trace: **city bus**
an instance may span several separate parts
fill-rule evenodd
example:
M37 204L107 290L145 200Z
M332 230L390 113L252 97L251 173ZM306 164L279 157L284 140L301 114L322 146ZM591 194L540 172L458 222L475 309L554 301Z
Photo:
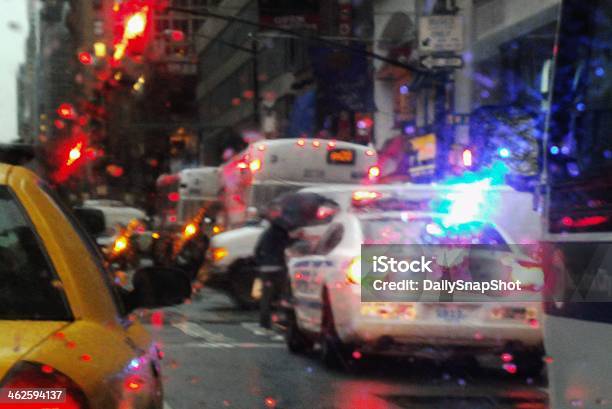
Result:
M561 5L555 50L552 91L546 136L543 179L543 223L544 241L543 262L547 290L551 296L545 304L544 340L547 356L551 409L612 407L612 303L612 210L612 2L608 0L564 0Z
M225 222L228 228L241 227L255 212L263 210L264 206L280 194L318 184L334 183L343 184L367 184L376 182L380 174L380 170L377 164L377 154L374 149L363 145L339 141L315 139L292 139L263 140L252 143L243 151L224 164L220 170L221 199L224 208Z

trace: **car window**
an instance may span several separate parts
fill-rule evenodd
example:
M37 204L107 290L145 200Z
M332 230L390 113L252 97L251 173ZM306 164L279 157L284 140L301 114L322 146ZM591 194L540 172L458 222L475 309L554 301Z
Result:
M72 320L72 315L63 291L62 286L43 248L42 244L27 217L24 210L6 186L0 186L0 319L15 320Z
M328 229L323 235L317 245L314 252L316 254L327 254L333 250L341 241L344 233L344 229L342 225L337 223L331 225Z
M410 219L404 220L400 218L379 218L375 219L363 219L361 223L364 234L364 244L431 244L435 245L442 244L478 244L495 245L497 250L506 251L511 250L501 235L491 224L479 222L473 222L452 226L445 226L442 220L431 218Z

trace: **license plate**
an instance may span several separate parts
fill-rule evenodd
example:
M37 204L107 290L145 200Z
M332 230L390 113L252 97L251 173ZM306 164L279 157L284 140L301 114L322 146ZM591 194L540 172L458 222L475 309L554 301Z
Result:
M466 316L465 312L461 309L457 308L441 307L437 309L437 317L444 321L451 322L458 322L463 320Z

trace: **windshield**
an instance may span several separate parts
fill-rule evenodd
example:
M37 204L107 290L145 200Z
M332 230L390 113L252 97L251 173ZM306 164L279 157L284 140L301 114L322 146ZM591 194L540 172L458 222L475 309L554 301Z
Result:
M0 320L71 320L71 312L65 300L61 281L57 277L49 260L26 216L16 200L6 187L0 186Z
M29 328L31 320L77 320L65 329L66 340L42 339L27 358L62 373L86 388L87 402L114 407L301 409L497 408L571 409L610 406L612 364L605 360L612 334L607 303L585 313L577 303L542 305L544 270L553 271L553 284L582 299L575 287L598 288L597 294L612 294L609 245L557 247L556 241L612 240L612 0L2 0L0 63L0 186L20 187L31 171L41 181L22 197L0 192L0 312L1 326ZM106 274L107 282L60 283L57 279L87 257L65 240L52 215L33 213L48 196L34 194L43 186L67 209L84 209L91 240L86 240L96 268L78 275ZM410 246L420 249L440 247L448 263L407 258L396 276L398 298L380 299L366 265L369 252L388 247L412 258ZM465 279L479 256L483 261L471 275L475 284L496 278L528 285L529 296L494 298L512 289L466 290L473 299L456 298L446 286ZM427 300L402 297L418 263L422 271L435 264L436 274L421 276L441 286ZM0 327L0 375L13 370L2 358L31 333L5 336ZM26 158L24 146L33 146L34 159ZM364 298L363 285L372 285L371 298ZM6 384L0 378L0 407Z

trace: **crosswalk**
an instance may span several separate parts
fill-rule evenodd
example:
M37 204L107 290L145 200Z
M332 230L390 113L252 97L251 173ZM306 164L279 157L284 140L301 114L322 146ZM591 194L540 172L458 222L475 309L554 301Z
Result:
M186 321L172 324L172 326L192 338L198 339L200 341L175 344L168 344L165 348L193 348L216 349L237 349L284 348L283 337L274 331L262 328L256 323L248 322L241 323L241 327L257 337L258 339L254 342L237 340L219 332L213 332L194 322Z

